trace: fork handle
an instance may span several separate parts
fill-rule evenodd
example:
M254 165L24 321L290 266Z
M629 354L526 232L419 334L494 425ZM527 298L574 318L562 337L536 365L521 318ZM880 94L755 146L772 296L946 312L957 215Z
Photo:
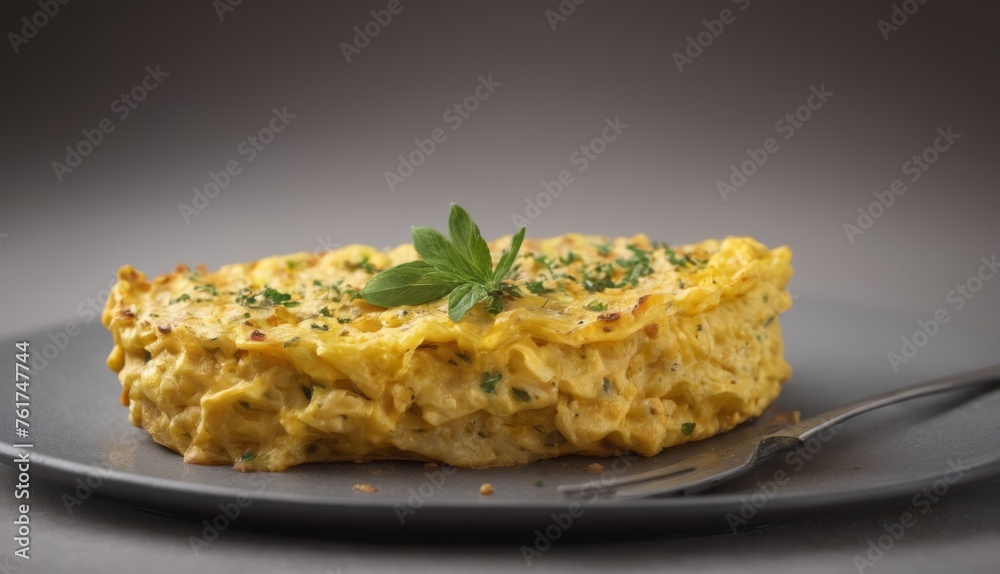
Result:
M818 433L843 421L872 410L911 399L938 393L989 384L1000 384L1000 365L994 365L989 367L944 377L930 381L897 389L851 403L816 416L766 436L765 439L776 439L793 438L801 441L805 441Z

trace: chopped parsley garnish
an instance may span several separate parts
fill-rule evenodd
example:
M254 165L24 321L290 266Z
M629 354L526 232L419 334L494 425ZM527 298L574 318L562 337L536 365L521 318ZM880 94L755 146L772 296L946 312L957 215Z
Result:
M339 324L346 324L351 323L352 319L353 318L347 317L338 317L337 320Z
M241 456L240 461L242 462L246 462L253 461L256 457L255 453L252 451L245 451Z
M327 306L325 306L319 310L319 314L325 317L331 318L334 316L333 315L330 311Z
M496 394L496 387L502 378L502 374L497 372L487 372L482 375L480 386L481 390L488 393Z
M686 266L690 263L690 259L686 255L682 257L678 257L677 253L673 250L667 247L664 247L666 253L669 261L674 265L682 267Z
M648 252L634 245L628 245L627 248L633 252L633 258L626 260L621 258L617 260L618 265L622 267L625 271L625 276L618 286L623 286L628 284L634 287L637 285L639 279L653 273Z
M673 250L664 243L656 242L648 250L633 243L625 246L631 253L631 257L618 257L612 263L606 259L589 263L575 252L569 252L565 255L554 259L542 254L528 253L523 256L532 260L540 267L534 280L524 282L528 290L536 294L546 294L557 290L566 293L566 281L575 282L589 293L600 293L610 289L620 289L630 286L635 288L642 279L654 273L654 255L659 249L663 249L666 259L676 266L700 265L707 262ZM596 251L602 257L607 258L612 254L613 244L594 244ZM554 281L552 288L546 288L543 281Z
M532 399L531 395L523 389L515 387L514 386L511 390L514 396L520 400L524 402L530 402Z
M698 260L693 258L687 254L679 254L665 243L661 242L655 242L653 245L653 249L663 249L669 262L674 265L680 267L685 267L692 264L703 264L707 262L706 260Z
M184 301L187 301L191 299L190 295L186 293L184 293L174 299L170 300L169 304L173 304Z
M775 317L773 314L772 316L768 317L763 324L763 327L768 327L774 321Z
M695 429L697 423L691 422L685 422L687 423L682 423L680 429L683 436L690 436Z
M156 313L150 313L149 316L152 317L159 317L160 315Z
M266 308L281 305L287 307L295 307L300 305L300 302L295 302L291 301L291 294L281 292L270 287L266 287L261 293L255 293L249 288L243 288L237 293L236 302L246 307L256 309Z
M301 390L302 388L303 393L307 400L311 401L313 394L313 388L310 386L305 385L301 385Z
M540 254L527 254L526 257L533 259L536 263L546 269L550 275L554 274L553 263L546 255Z
M242 288L237 294L235 301L240 304L247 307L251 307L257 303L257 297L253 294L249 288Z
M540 479L536 479L533 484L538 487L540 487L544 486L544 480L539 478Z
M543 295L548 294L553 292L555 290L544 287L543 282L544 281L539 280L535 281L529 281L525 283L526 288L532 293L538 295Z
M343 293L341 289L345 280L340 278L336 283L325 285L318 279L313 281L313 285L321 289L327 290L328 292L324 299L329 300L337 303L341 302ZM349 290L353 293L357 291Z
M611 385L611 381L609 378L605 377L603 380L603 391L606 395L610 395Z
M291 345L299 341L301 337L294 337L286 342L285 344L284 342L283 348L286 348Z
M266 287L263 296L270 301L274 305L283 305L287 307L290 306L298 305L298 303L291 303L290 301L292 297L291 294L286 293L282 293L270 287Z
M596 312L601 312L607 310L608 307L606 303L599 301L594 300L586 306L586 309Z
M297 261L288 260L286 263L289 270L294 270L298 267L303 263L301 260Z
M567 267L573 263L582 260L575 252L569 251L566 256L559 258L560 263L565 267Z
M371 275L377 274L378 270L375 266L370 263L370 259L368 255L364 255L358 263L354 264L353 268L359 268Z
M324 331L329 331L329 326L327 325L320 325L312 322L311 327L312 329Z
M602 292L607 289L612 288L616 288L620 286L613 278L615 270L614 265L607 263L603 263L594 266L591 270L584 269L581 282L582 286L589 292Z
M193 288L197 291L202 291L210 294L213 296L218 296L219 292L213 284L206 284L202 285L198 285Z
M471 357L468 353L463 351L455 354L457 357L467 363L471 363L472 362L472 358Z

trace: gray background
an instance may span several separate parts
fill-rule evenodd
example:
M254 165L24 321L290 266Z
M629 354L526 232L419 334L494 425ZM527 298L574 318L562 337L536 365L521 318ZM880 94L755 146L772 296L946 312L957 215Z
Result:
M885 41L876 25L894 10L891 1L837 3L733 2L586 2L552 31L544 13L558 2L411 2L348 64L340 48L386 3L245 2L220 20L209 2L69 3L20 48L0 47L4 132L0 152L0 283L3 336L88 320L87 301L99 299L118 266L127 262L153 275L169 271L179 262L215 265L357 242L385 246L407 241L410 224L443 227L449 201L469 208L488 238L515 231L511 217L570 164L570 153L599 135L605 119L618 117L630 127L529 226L529 235L548 236L571 231L616 235L640 232L674 244L730 234L752 235L771 245L788 244L796 255L792 290L799 304L820 301L911 316L913 331L939 308L953 309L946 295L998 250L998 44L996 3L928 1ZM849 572L845 549L868 537L856 522L837 520L823 526L786 528L738 537L573 552L544 567L634 568L671 564L671 549L689 566L762 559L761 566ZM958 493L942 510L943 518L876 569L921 566L931 570L961 559L966 565L999 560L995 548L976 545L1000 530L984 511L997 501ZM38 555L92 554L108 543L116 521L149 524L113 544L129 555L143 547L165 556L171 544L161 540L173 522L102 503L68 522L57 508L36 518L62 535ZM932 144L937 129L950 127L962 137L852 245L843 228L901 173L903 163ZM723 202L715 184L774 132L776 121L805 102L813 85L835 94L738 191ZM236 146L266 125L275 106L297 116L203 211L186 224L178 208L231 160L243 160ZM364 565L457 569L484 563L492 551L418 549L362 547L343 562L346 573ZM995 338L1000 331L1000 283L988 283L944 328ZM274 569L291 568L296 554L322 562L297 542L234 534L206 568L271 546ZM382 174L439 126L449 138L393 193ZM115 130L60 183L50 166L105 117L114 117ZM728 7L737 16L700 56L679 72L671 56ZM116 119L111 104L157 64L170 75L124 120ZM479 75L490 75L502 85L455 131L441 113L474 92ZM39 5L18 0L0 7L0 31L17 33ZM898 352L904 332L872 342L872 353ZM934 372L933 353L921 353L907 373ZM692 548L713 555L699 565ZM894 377L887 362L878 379Z

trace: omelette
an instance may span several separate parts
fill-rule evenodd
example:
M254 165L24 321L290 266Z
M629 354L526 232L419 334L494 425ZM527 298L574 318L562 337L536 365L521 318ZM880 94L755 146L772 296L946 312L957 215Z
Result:
M305 462L404 459L442 462L458 467L507 466L572 454L608 456L628 451L651 457L666 447L713 436L761 414L777 397L792 368L785 360L778 316L792 305L785 287L792 273L788 248L770 249L750 238L733 237L674 247L652 242L644 235L614 238L569 234L546 239L526 239L516 258L501 311L493 313L478 304L457 322L449 318L447 298L423 304L384 308L365 301L361 289L380 271L420 258L412 244L385 251L357 244L321 253L295 253L211 270L183 266L151 280L131 266L122 267L101 318L115 343L106 363L118 375L131 422L191 463L232 465L236 469L278 471ZM499 260L510 237L489 243L490 257Z

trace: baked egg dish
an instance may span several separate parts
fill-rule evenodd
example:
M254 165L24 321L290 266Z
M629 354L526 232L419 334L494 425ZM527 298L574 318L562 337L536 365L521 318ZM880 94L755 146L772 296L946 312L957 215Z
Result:
M786 285L792 273L788 248L770 249L751 238L733 237L674 247L652 242L644 235L614 238L569 234L546 239L525 239L516 257L498 313L476 305L458 322L449 317L447 299L388 308L367 303L361 290L379 272L420 258L412 244L384 251L359 244L321 253L296 253L210 270L183 266L152 279L130 266L122 267L101 318L115 343L106 364L118 374L130 421L190 463L232 465L235 469L276 471L307 462L406 459L441 462L458 467L506 466L571 454L613 455L628 451L651 457L667 447L716 435L762 413L776 398L792 370L784 358L779 314L792 307ZM490 257L499 261L511 238L489 242Z

